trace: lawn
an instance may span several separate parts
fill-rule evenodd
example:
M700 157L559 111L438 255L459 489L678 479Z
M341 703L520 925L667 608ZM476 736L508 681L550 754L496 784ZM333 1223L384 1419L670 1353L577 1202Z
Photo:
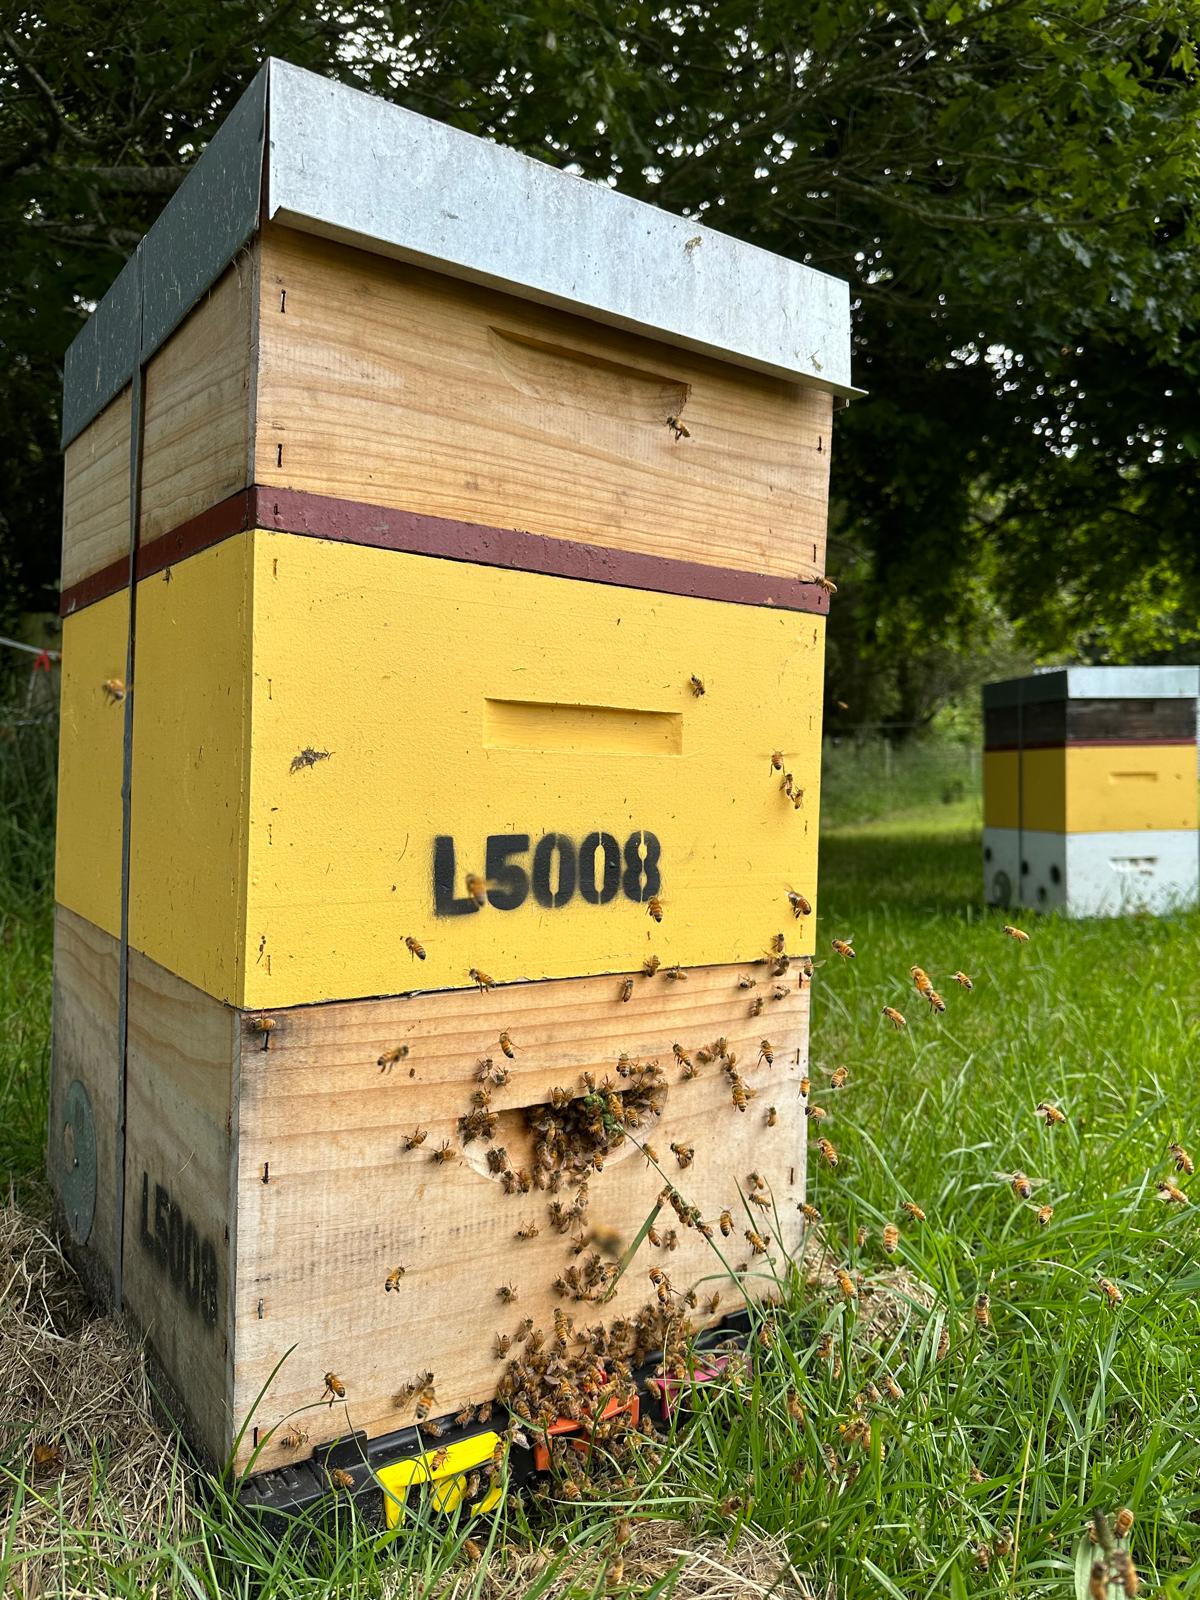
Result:
M6 1400L0 1414L4 1493L9 1505L0 1587L38 1581L77 1594L422 1595L458 1587L484 1596L638 1594L681 1593L766 1594L788 1558L775 1593L848 1596L1086 1595L1094 1551L1084 1531L1096 1511L1136 1513L1130 1543L1147 1591L1184 1595L1200 1575L1200 1442L1196 1388L1200 1236L1193 1208L1161 1199L1158 1182L1189 1184L1167 1155L1172 1140L1190 1147L1200 1114L1194 1066L1200 1026L1200 915L1089 924L1030 918L1028 945L1014 943L979 905L978 804L947 794L877 821L833 829L823 835L811 1099L829 1113L812 1131L837 1146L836 1168L812 1152L810 1200L821 1212L805 1261L779 1271L779 1302L757 1321L751 1374L695 1391L691 1424L582 1479L578 1504L559 1481L476 1527L420 1522L384 1537L341 1517L302 1538L264 1538L235 1513L224 1491L193 1471L171 1482L169 1449L144 1497L160 1506L151 1538L137 1518L115 1440L67 1433L64 1478L30 1472L37 1393L13 1359L11 1305L0 1304ZM40 1183L50 951L44 906L1 899L4 1103L0 1141L27 1215L45 1203ZM926 967L948 1004L939 1017L913 989L910 966ZM758 1578L722 1576L750 1551ZM853 936L856 960L838 960L829 940ZM1062 1109L1064 1121L1049 1127L1035 1112L1041 1101ZM30 1539L53 1556L21 1571ZM634 1534L622 1562L616 1535L623 1516ZM887 1004L909 1019L899 1032L881 1014ZM1012 1174L1029 1175L1031 1198L1014 1194ZM462 1554L468 1536L484 1548L477 1565ZM900 1228L894 1254L881 1244L886 1225ZM847 1085L833 1089L828 1074L848 1066ZM956 968L972 976L971 993L951 980Z

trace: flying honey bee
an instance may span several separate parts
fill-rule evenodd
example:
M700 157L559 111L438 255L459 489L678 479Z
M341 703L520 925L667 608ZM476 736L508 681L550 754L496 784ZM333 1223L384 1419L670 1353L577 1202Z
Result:
M724 1237L729 1237L733 1230L733 1221L732 1214L728 1208L721 1212L719 1220L720 1231Z
M1030 936L1021 929L1011 925L1003 925L1003 933L1018 943L1028 943Z
M102 692L111 703L119 703L125 699L126 691L124 683L121 679L113 677L103 681L101 686Z
M622 981L619 992L619 999L623 1002L628 1002L632 997L634 987L634 983L632 977L627 977Z
M672 1045L672 1049L675 1060L680 1065L691 1065L691 1059L680 1043L677 1042Z
M888 1223L882 1230L882 1247L889 1254L894 1253L898 1247L900 1236L898 1226Z
M783 771L784 757L782 751L777 750L772 752L770 760L771 764L771 770L776 771Z
M486 886L484 880L478 874L468 873L466 879L467 894L480 908L484 905L486 897Z
M381 1071L390 1071L391 1067L408 1056L409 1052L409 1046L405 1044L393 1048L384 1052L377 1060L377 1064Z
M390 1271L385 1280L385 1292L399 1291L400 1282L406 1271L406 1267L398 1266Z
M1123 1300L1123 1293L1115 1283L1104 1277L1099 1277L1096 1286L1110 1308L1116 1308Z
M974 986L972 980L964 971L955 971L952 975L952 979L958 983L961 987L968 991L972 991Z
M787 895L788 901L795 917L811 915L812 907L808 899L794 890L788 890Z
M837 593L837 585L833 580L823 575L815 577L812 581L826 594L831 596Z
M852 939L836 939L832 939L832 947L835 953L844 960L856 958L856 953L853 947Z
M678 416L669 415L666 420L666 424L677 442L681 439L690 437L690 431Z
M803 1202L798 1204L798 1208L808 1221L813 1222L820 1222L822 1219L822 1215L819 1209L810 1203Z
M661 899L656 895L649 897L646 903L648 913L656 923L661 923L663 915L663 907Z
M660 959L655 954L647 957L642 966L642 971L645 976L652 977L657 973L661 964Z
M802 1098L807 1098L811 1087L811 1079L807 1074L800 1079L799 1086L800 1094Z
M354 1478L349 1472L339 1468L330 1468L329 1473L329 1479L335 1489L348 1490L354 1488Z
M906 1019L896 1008L889 1006L882 1007L882 1015L888 1019L898 1031L906 1028Z
M914 1202L908 1200L901 1203L901 1210L911 1219L915 1221L922 1222L926 1221L926 1213Z
M1173 1183L1163 1180L1156 1184L1159 1199L1169 1204L1175 1204L1183 1206L1190 1204L1188 1195Z
M910 971L915 986L920 993L927 994L932 990L932 983L924 969L918 966L911 966Z
M1036 1106L1035 1114L1044 1120L1046 1126L1051 1127L1064 1124L1067 1118L1060 1108L1048 1102L1043 1101Z
M1021 1200L1029 1200L1032 1193L1032 1184L1027 1175L1018 1170L1008 1175L1006 1179L1014 1195Z
M694 696L698 698L703 696L706 692L704 681L694 674L690 676L689 685Z
M776 1107L770 1106L767 1111L765 1120L768 1127L775 1127L778 1121L778 1115Z
M762 1039L760 1045L759 1060L765 1060L769 1067L773 1065L774 1055L774 1049L769 1039Z
M817 1140L817 1148L822 1158L830 1168L835 1168L838 1164L840 1159L836 1148L828 1138L822 1137Z
M691 1165L694 1159L694 1146L671 1142L670 1147L671 1151L675 1154L678 1164L682 1168L686 1168Z
M402 1142L405 1150L410 1151L422 1145L428 1137L428 1130L418 1126L411 1134L403 1136Z
M443 1142L431 1155L432 1161L438 1164L445 1164L454 1159L454 1151L448 1140Z
M1054 1207L1048 1203L1039 1208L1037 1215L1037 1221L1039 1226L1043 1228L1048 1226L1053 1216Z
M1167 1147L1177 1171L1189 1176L1194 1174L1194 1162L1186 1150L1178 1142L1173 1142Z
M406 936L404 942L405 946L409 951L411 956L424 961L426 958L426 952L424 948L417 939L411 936Z
M991 1327L990 1312L990 1297L987 1292L980 1292L976 1298L974 1306L974 1318L977 1325L984 1330Z
M346 1390L344 1385L336 1373L329 1371L324 1376L325 1389L322 1396L323 1400L326 1394L330 1396L330 1405L334 1399L345 1399Z
M770 1235L763 1235L752 1229L746 1229L744 1235L754 1254L766 1254L770 1241Z
M828 1115L826 1109L814 1103L806 1105L805 1112L806 1117L814 1121L818 1122L825 1119Z
M468 975L481 992L485 992L494 986L494 979L489 975L472 966L468 971Z
M747 1195L749 1201L760 1209L765 1211L771 1209L772 1202L768 1194L753 1192Z
M540 1230L536 1222L531 1221L525 1223L517 1231L515 1237L520 1240L529 1240L537 1236Z
M829 1086L831 1090L839 1090L845 1086L849 1077L849 1067L840 1064L830 1075Z
M944 1013L946 1010L946 1004L944 999L937 990L931 989L925 996L935 1013Z

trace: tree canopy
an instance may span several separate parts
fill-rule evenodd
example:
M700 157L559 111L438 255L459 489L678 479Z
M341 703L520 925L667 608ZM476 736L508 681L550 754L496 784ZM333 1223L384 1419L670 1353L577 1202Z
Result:
M166 0L150 9L103 0L49 0L0 28L0 210L9 268L0 282L0 343L6 356L0 430L7 493L0 505L0 551L15 599L45 603L57 580L60 468L57 441L61 355L83 318L267 54L277 54L851 280L858 383L871 393L838 418L830 570L843 587L831 629L830 664L861 712L912 720L929 704L928 653L980 648L1006 618L1009 636L1034 652L1073 648L1095 659L1166 654L1196 636L1200 430L1196 186L1200 176L1199 0L712 0L684 3L449 0L396 5L287 0L260 8L225 0Z

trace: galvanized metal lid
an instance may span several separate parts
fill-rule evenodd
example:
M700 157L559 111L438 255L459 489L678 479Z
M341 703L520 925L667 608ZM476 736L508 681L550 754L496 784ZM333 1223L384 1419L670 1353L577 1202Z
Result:
M759 371L847 396L857 393L850 380L849 284L534 159L273 59L249 87L72 345L65 360L63 442L68 443L129 381L139 356L148 360L266 219L493 287Z
M1196 699L1200 694L1200 668L1187 666L1074 666L1039 672L1029 676L990 683L983 687L983 702L985 710L1044 702L1080 699L1112 700L1129 699Z

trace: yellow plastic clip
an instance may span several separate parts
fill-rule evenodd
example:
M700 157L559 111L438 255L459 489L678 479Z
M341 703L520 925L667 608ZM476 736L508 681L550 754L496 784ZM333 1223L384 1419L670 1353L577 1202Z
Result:
M385 1522L389 1529L396 1527L404 1510L406 1491L415 1484L428 1483L435 1485L430 1496L433 1509L448 1514L461 1505L469 1473L491 1461L501 1436L492 1431L485 1431L457 1441L441 1450L429 1451L417 1457L395 1462L380 1469L376 1476L384 1491ZM501 1491L495 1484L484 1497L468 1507L472 1515L493 1510L500 1503ZM442 1458L435 1468L433 1460Z

